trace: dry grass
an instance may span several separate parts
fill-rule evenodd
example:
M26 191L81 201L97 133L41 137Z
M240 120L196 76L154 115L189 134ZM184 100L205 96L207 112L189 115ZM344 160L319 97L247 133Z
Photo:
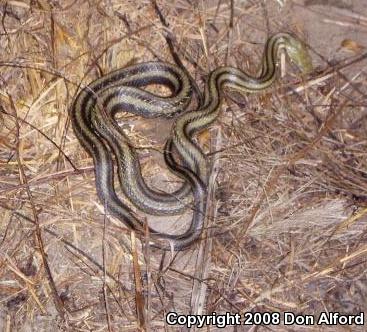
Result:
M291 311L295 313L316 315L324 310L354 314L366 310L367 143L366 72L366 42L367 14L362 0L351 3L347 1L197 1L160 1L158 5L170 26L165 27L150 1L49 1L4 1L0 6L1 20L0 96L2 111L0 121L0 327L4 331L52 330L79 331L177 330L164 324L164 313L173 310L182 313L269 311ZM173 60L166 36L173 40L173 49L201 86L209 71L222 64L232 65L255 73L267 34L280 31L293 31L309 43L316 70L306 81L288 64L285 77L265 94L247 96L227 92L222 115L210 132L202 134L199 141L209 149L215 163L206 236L202 242L187 252L177 254L174 259L157 251L142 252L137 238L119 222L105 215L95 193L93 164L74 136L68 117L68 110L78 88L98 76L120 67L149 60ZM162 132L169 134L169 126L163 121L153 123L130 117L128 124L136 145L160 148L163 141ZM142 153L143 170L152 183L157 182L154 176L162 167L146 149ZM297 331L325 331L325 327L296 327ZM274 331L295 331L294 327L272 327ZM349 331L350 327L336 326L333 331ZM257 331L269 330L260 326Z

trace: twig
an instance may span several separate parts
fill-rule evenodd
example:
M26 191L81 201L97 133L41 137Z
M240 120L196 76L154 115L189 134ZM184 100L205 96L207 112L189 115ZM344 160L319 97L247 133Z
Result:
M102 255L103 275L103 288L104 306L106 313L107 323L109 332L112 332L111 321L110 311L109 308L107 290L107 284L106 275L107 277L106 258L107 254L106 253L106 220L107 218L105 213L104 215L103 231L102 244ZM107 209L105 206L105 211L107 211Z
M138 257L135 233L132 229L131 234L131 246L133 261L134 271L135 289L136 311L139 327L141 331L146 331L145 312L145 308L143 292L142 284L141 279L141 272Z
M27 194L31 207L35 222L35 228L36 236L43 263L46 273L47 278L51 289L55 306L58 312L62 319L66 318L65 317L65 309L62 301L59 295L47 260L43 242L41 229L39 225L38 214L35 206L26 175L25 174L22 162L20 155L20 142L19 138L20 134L20 127L19 125L16 108L11 96L9 94L9 98L16 122L16 152L18 164L21 180L26 186L26 190Z

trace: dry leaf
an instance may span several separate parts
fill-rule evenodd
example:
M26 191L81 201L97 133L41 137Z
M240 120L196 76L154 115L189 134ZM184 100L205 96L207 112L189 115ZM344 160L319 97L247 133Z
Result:
M198 140L200 145L208 145L210 138L210 132L209 130L205 130L198 135Z
M341 43L341 47L342 47L352 52L357 54L361 52L365 47L359 44L355 41L350 39L344 39Z

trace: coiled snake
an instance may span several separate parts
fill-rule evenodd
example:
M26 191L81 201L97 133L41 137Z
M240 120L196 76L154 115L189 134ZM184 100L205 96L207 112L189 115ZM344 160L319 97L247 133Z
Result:
M140 210L149 214L162 215L173 215L182 213L188 206L192 206L193 214L191 224L187 231L179 235L171 235L150 230L151 237L154 245L164 249L184 250L200 237L204 224L206 204L206 193L209 175L206 158L202 151L193 139L193 136L214 122L220 111L223 88L227 87L243 93L253 93L264 90L276 80L280 50L284 49L291 61L295 63L303 73L308 73L312 68L310 57L303 43L289 33L278 33L269 38L265 47L260 74L255 77L233 67L218 67L210 73L205 85L203 104L193 111L185 112L191 100L193 90L188 74L177 66L163 62L146 62L116 70L94 81L80 91L71 108L71 120L75 134L84 148L93 159L94 164L97 193L99 198L109 212L134 230L143 232L144 226L136 215L120 199L115 192L112 152L117 163L119 182L127 198ZM141 174L139 161L132 145L117 123L114 116L121 111L130 112L147 118L176 116L172 131L172 136L167 140L164 156L168 167L185 181L183 185L173 193L164 193L153 190L145 182ZM164 85L170 89L172 95L165 97L143 90L152 84ZM182 165L171 156L174 149L178 152Z

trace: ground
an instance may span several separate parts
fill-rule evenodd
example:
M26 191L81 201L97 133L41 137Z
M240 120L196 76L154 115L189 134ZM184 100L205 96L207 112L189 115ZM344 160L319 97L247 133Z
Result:
M246 1L116 1L50 1L6 1L1 5L0 116L0 326L2 331L133 331L143 329L154 331L173 331L182 329L164 323L168 311L184 314L289 312L317 317L321 312L337 312L350 315L366 312L367 192L367 136L366 80L367 12L364 1L290 0ZM252 95L226 90L221 115L210 128L199 135L198 142L207 154L212 168L206 225L202 240L187 251L173 254L155 249L142 251L138 234L133 233L118 220L106 214L96 195L93 162L74 135L69 116L71 104L80 87L117 68L146 61L173 61L176 54L202 89L210 71L221 65L230 65L256 75L267 37L283 31L294 33L307 44L315 67L309 75L304 75L284 57L281 79L268 90ZM148 120L123 113L120 123L139 150L143 173L150 185L166 190L177 186L177 179L167 171L161 149L171 130L172 120ZM312 325L226 327L228 331L363 331L363 326L345 326L339 324L331 327ZM155 228L176 233L185 228L191 216L189 211L184 217L146 217ZM210 332L221 329L212 324Z

